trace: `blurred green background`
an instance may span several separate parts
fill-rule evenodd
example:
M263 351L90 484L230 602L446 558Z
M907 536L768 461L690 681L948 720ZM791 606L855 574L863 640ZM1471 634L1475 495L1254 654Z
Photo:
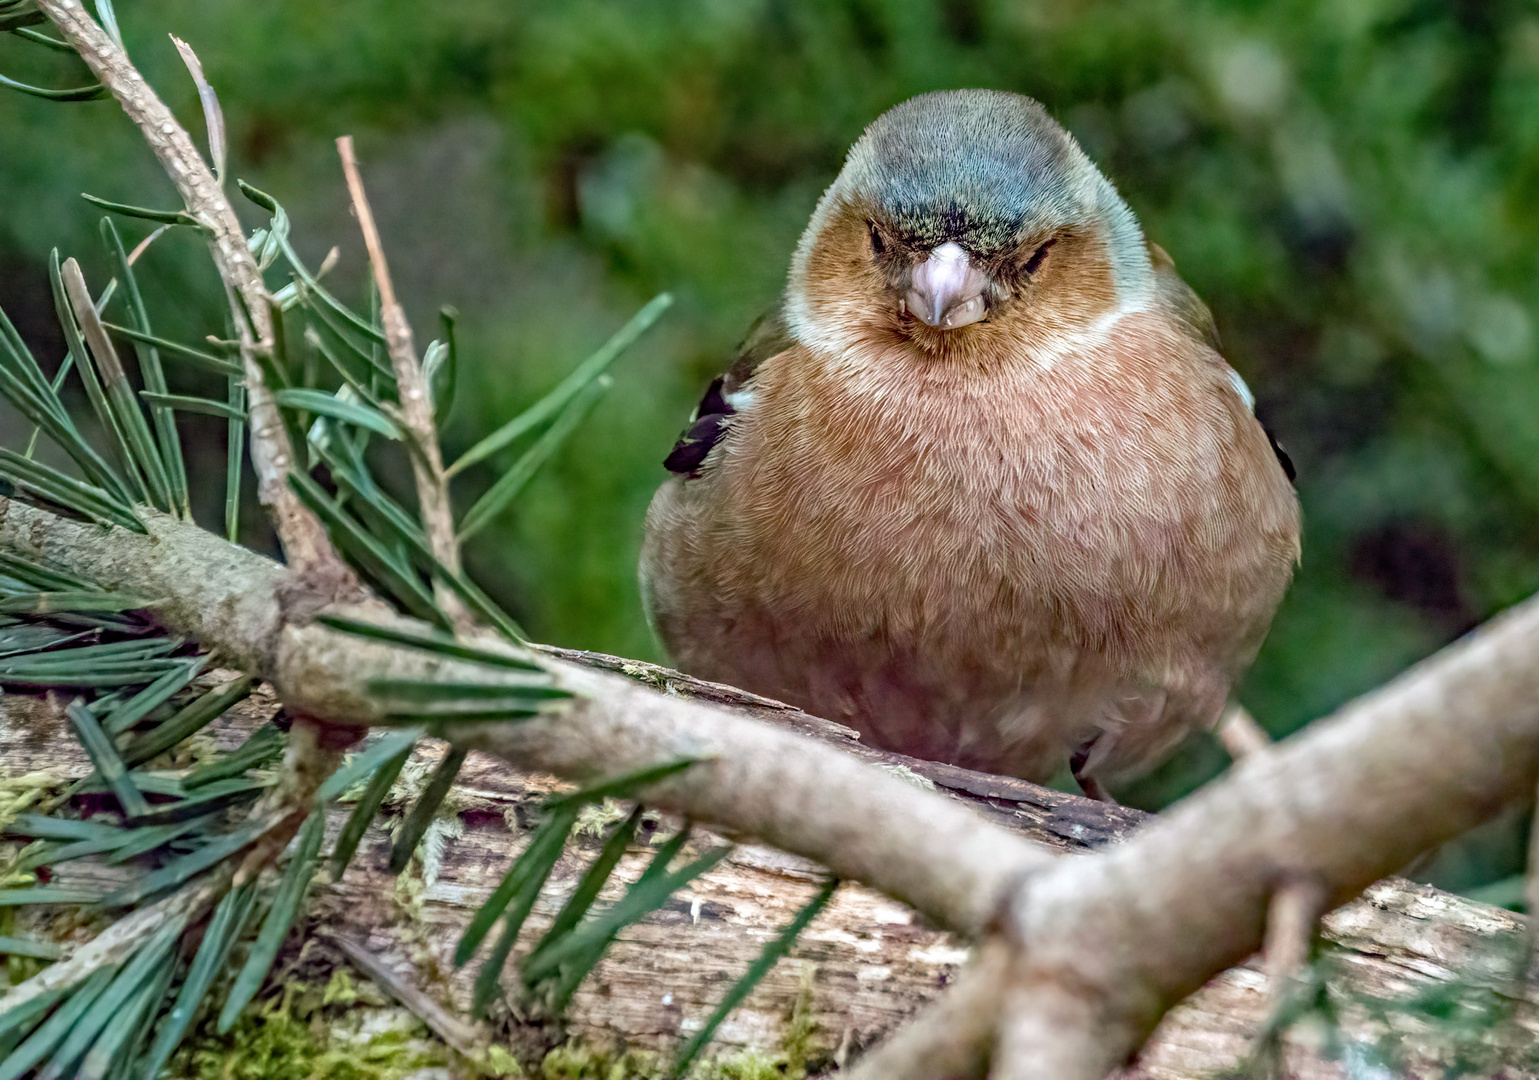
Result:
M1534 328L1539 272L1539 10L1518 0L1290 0L1267 5L1086 0L679 0L526 4L471 0L440 10L402 2L135 0L120 11L129 52L192 129L202 130L194 92L165 34L189 41L221 96L230 134L231 171L284 201L311 265L337 245L339 290L359 299L362 262L331 139L353 133L398 283L422 341L434 333L438 304L459 309L463 376L448 433L451 456L538 397L657 291L672 290L679 303L615 369L616 387L514 509L474 543L472 570L541 640L660 660L641 617L632 574L642 518L672 439L740 333L775 298L798 233L849 144L881 110L920 91L968 85L1011 89L1039 98L1075 133L1214 312L1226 349L1297 464L1307 523L1303 565L1243 696L1266 727L1280 735L1378 683L1539 586L1539 381ZM0 99L0 301L46 355L56 356L43 260L54 244L104 275L94 212L76 194L170 206L173 193L113 102L60 106L9 94ZM155 315L165 331L220 333L219 301L193 236L157 244ZM0 72L53 86L83 81L73 62L0 34ZM1140 789L1138 800L1158 804L1219 766L1217 750L1202 744ZM1447 884L1488 880L1516 857L1509 828ZM210 470L221 468L220 431L208 443Z

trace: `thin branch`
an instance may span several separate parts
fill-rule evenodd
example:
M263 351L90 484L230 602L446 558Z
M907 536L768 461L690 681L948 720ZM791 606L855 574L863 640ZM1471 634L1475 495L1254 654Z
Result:
M1056 980L1038 979L1025 986L1008 988L998 1008L1000 1021L989 1080L1035 1080L1051 1076L1055 1080L1103 1080L1108 1070L1100 1044L1114 1034L1107 1029L1097 1001L1083 994L1072 975Z
M846 1073L840 1073L847 1080L932 1080L936 1077L970 1080L983 1077L989 1066L989 1052L1000 1013L1000 1001L1006 990L1012 951L1000 941L983 944L974 960L949 989L883 1043L866 1054Z
M1237 760L1265 749L1272 744L1268 734L1245 708L1237 703L1232 703L1223 715L1217 728L1217 735L1232 759Z
M169 921L180 916L192 919L213 906L226 890L230 877L229 867L214 872L198 885L180 890L160 900L127 914L67 957L46 967L37 974L0 995L0 1016L41 994L71 986L101 968L120 964Z
M521 722L446 725L444 735L463 747L485 747L519 767L583 781L688 757L706 760L642 794L647 803L751 836L823 863L841 877L865 882L914 905L939 925L976 937L984 932L1012 883L1028 872L1054 864L1055 856L989 823L968 808L900 780L802 734L743 718L726 709L666 696L626 678L551 659L550 671L576 697L559 711ZM146 536L69 521L11 499L0 499L0 549L13 550L89 577L103 586L161 598L155 609L161 623L214 649L227 664L270 680L289 710L329 723L362 725L381 720L382 708L369 686L376 679L455 681L492 678L484 668L445 660L433 654L341 633L314 622L294 620L279 598L293 587L293 575L283 567L188 524L146 510ZM378 623L425 628L378 606L333 609ZM477 645L527 655L489 635ZM511 686L527 676L509 671Z
M1525 981L1534 977L1533 964L1536 953L1539 949L1539 802L1536 802L1529 834L1523 896L1525 911L1528 917L1520 965L1517 970L1517 979ZM1535 797L1539 800L1539 792Z
M1307 731L1240 762L1219 780L1138 829L1128 840L1085 857L1056 860L954 803L887 776L801 734L746 720L727 709L666 696L619 676L549 660L557 683L577 695L559 711L516 723L445 724L443 734L457 745L487 750L515 766L580 781L689 757L700 762L641 794L647 803L767 841L908 902L938 924L977 938L1002 930L1015 953L1012 983L1025 988L1070 979L1096 1021L1096 1038L1060 1027L1042 1034L1091 1055L1083 1076L1124 1062L1168 1006L1260 945L1270 897L1290 877L1318 881L1329 904L1340 902L1427 848L1532 795L1539 771L1539 599L1531 599ZM455 661L293 620L276 598L292 577L283 567L161 515L146 513L147 536L68 521L12 500L0 500L0 546L90 577L106 588L166 598L156 610L168 626L242 660L242 669L270 677L288 707L331 722L367 724L382 714L368 687L379 676L462 682L468 673ZM387 612L352 608L353 616L389 622ZM517 651L488 637L477 645Z
M1263 952L1266 973L1271 984L1274 1001L1281 1003L1289 996L1289 988L1308 966L1311 941L1326 910L1324 890L1317 881L1307 878L1295 878L1284 882L1273 895L1268 907Z
M394 291L384 251L356 162L351 135L336 139L345 178L379 292L385 340L397 381L402 421L408 443L423 525L435 558L452 573L459 573L461 563L447 480L442 461L430 388L424 377L414 343L412 330ZM475 620L458 595L440 582L435 587L435 599L463 633L474 629Z
M449 1046L465 1057L476 1058L484 1053L483 1047L490 1041L490 1033L479 1026L463 1022L360 943L341 933L325 932L324 936L333 943L351 963L420 1019Z
M259 357L272 354L273 326L268 306L269 298L235 212L186 130L133 66L120 46L93 20L79 0L38 0L38 4L139 128L193 215L203 227L226 291L240 343L249 398L252 463L258 479L259 498L269 512L290 565L301 570L322 566L337 593L357 592L350 573L340 573L342 567L322 527L291 490L287 479L295 457L274 401L263 378Z
M318 789L342 761L342 751L329 737L332 732L301 712L296 716L284 753L283 766L277 775L277 782L248 814L247 821L265 821L259 837L243 855L233 878L233 885L238 886L254 878L275 863L316 807L315 796Z
M1259 1029L1249 1056L1258 1077L1280 1077L1287 1073L1287 1047L1282 1036L1311 988L1310 951L1325 910L1325 893L1318 882L1308 878L1292 878L1279 885L1268 907L1262 958L1265 975L1268 1019Z
M1277 887L1268 906L1263 951L1271 1013L1275 1016L1281 1014L1302 988L1309 960L1310 946L1326 908L1324 890L1319 882L1309 877L1287 876ZM1235 761L1267 752L1273 745L1270 736L1243 706L1233 702L1221 720L1218 729L1219 738ZM1273 1025L1267 1025L1261 1032L1257 1053L1281 1054L1280 1031Z

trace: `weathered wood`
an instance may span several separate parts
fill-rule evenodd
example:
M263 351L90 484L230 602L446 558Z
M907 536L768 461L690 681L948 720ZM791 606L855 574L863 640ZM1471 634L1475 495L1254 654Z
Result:
M1477 1075L1532 1076L1539 1012L1532 990L1513 1000L1511 976L1523 922L1511 913L1408 882L1389 879L1326 918L1326 997L1335 1005L1341 1026L1333 1035L1313 1020L1288 1027L1280 1040L1286 1075L1312 1078L1350 1075L1330 1054L1342 1050L1359 1062L1395 1061L1390 1075L1440 1075L1456 1057L1475 1062ZM767 848L746 844L650 920L624 933L558 1025L521 1006L512 970L503 978L511 1008L496 1013L524 1055L571 1038L587 1044L668 1051L700 1025L727 988L816 888L817 867ZM464 1020L477 960L456 972L450 958L464 924L505 872L554 780L513 775L499 761L472 754L413 873L421 888L401 888L387 870L389 839L383 827L371 828L345 878L318 890L307 932L320 936L307 961L348 965L337 937L363 947L398 985L413 988ZM867 889L847 885L807 931L793 952L717 1033L720 1046L776 1051L794 1013L811 1017L824 1062L839 1060L875 1040L943 989L967 955L965 944L925 926L909 909ZM847 730L774 703L646 665L604 658L597 661L680 694L697 694L825 740L946 791L1048 847L1070 854L1116 840L1136 828L1143 815L1017 781L889 755L857 743ZM1246 1058L1273 1009L1258 965L1227 971L1171 1011L1125 1080L1163 1080L1214 1076ZM8 696L0 716L0 776L13 777L44 768L75 776L88 769L67 725L36 699ZM524 948L550 921L598 845L603 821L594 821L594 834L561 859L526 931ZM1465 1024L1463 1040L1422 1013L1373 1004L1442 988L1485 1024ZM228 747L273 707L260 700L214 737ZM429 741L403 775L419 783L443 749ZM103 880L102 871L67 863L58 879ZM457 1042L487 1036L489 1026L456 1028L437 1018ZM644 855L640 844L619 876L633 878ZM655 838L669 834L677 823L659 820Z

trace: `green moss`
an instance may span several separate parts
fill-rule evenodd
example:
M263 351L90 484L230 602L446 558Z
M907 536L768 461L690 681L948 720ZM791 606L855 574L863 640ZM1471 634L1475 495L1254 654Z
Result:
M569 1044L550 1051L542 1061L539 1074L542 1080L669 1080L668 1060L655 1053L632 1050L618 1054L582 1045ZM795 1080L806 1075L804 1068L790 1066L785 1053L769 1055L756 1050L736 1050L725 1052L695 1065L689 1072L690 1080Z
M818 1038L818 1030L813 1008L813 981L817 966L809 962L803 964L801 984L782 1037L782 1051L786 1066L783 1076L797 1080L807 1075L813 1063L828 1056Z
M758 1051L740 1050L725 1053L701 1063L691 1070L691 1080L784 1080L801 1077L806 1073L787 1069L783 1055L767 1056Z
M397 1080L425 1067L450 1064L453 1053L431 1039L419 1023L408 1027L394 1025L371 1031L366 1020L378 1014L358 1003L368 996L340 972L325 984L291 984L280 997L248 1008L229 1032L218 1036L209 1019L184 1046L172 1064L175 1074L203 1080L307 1080L316 1076L331 1080Z
M617 799L605 799L602 804L584 806L580 812L574 831L577 836L595 839L601 839L606 835L612 826L625 819L629 812Z
M0 778L0 830L10 823L18 814L39 808L39 805L55 798L62 793L68 782L57 770L47 769L16 776Z
M525 1074L512 1054L503 1047L494 1045L488 1048L483 1066L486 1071L487 1075L502 1077L524 1077Z
M627 1051L617 1055L600 1049L574 1044L552 1049L541 1062L539 1076L544 1080L661 1080L664 1076L661 1058L655 1054L639 1051Z
M744 1049L723 1051L691 1067L688 1080L802 1080L827 1057L817 1038L818 1033L813 1011L812 979L814 967L806 964L800 990L782 1032L780 1052ZM652 1052L639 1051L616 1052L573 1043L551 1050L540 1063L540 1080L671 1080L668 1059Z

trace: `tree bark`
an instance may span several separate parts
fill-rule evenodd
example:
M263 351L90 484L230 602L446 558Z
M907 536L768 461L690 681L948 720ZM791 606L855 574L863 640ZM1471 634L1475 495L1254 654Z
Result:
M1277 1050L1286 1076L1313 1079L1351 1076L1346 1061L1391 1061L1395 1075L1440 1075L1457 1060L1473 1066L1470 1076L1539 1077L1531 1062L1539 1029L1539 1000L1530 988L1511 998L1524 921L1507 911L1398 879L1387 879L1329 915L1322 926L1324 995L1337 1006L1340 1028L1327 1030L1317 1020L1283 1028ZM317 890L308 925L288 943L293 956L307 939L305 977L324 981L329 970L355 968L346 945L362 946L397 993L410 997L419 1018L436 1003L449 1015L447 1039L466 1048L493 1036L469 1023L467 1009L477 961L456 972L450 956L465 924L516 855L540 801L562 785L552 777L518 775L490 756L472 754L449 798L430 860L408 871L422 890L401 890L387 868L389 838L379 825L370 830L344 879ZM526 1060L570 1038L583 1047L669 1052L698 1028L731 984L816 889L817 865L759 845L744 845L655 916L623 933L561 1022L527 1015L510 1037ZM811 1065L825 1069L888 1035L955 980L970 952L968 942L930 926L911 909L867 888L846 884L781 964L717 1032L716 1048L776 1055L791 1036L807 1039ZM883 753L857 744L837 727L780 705L648 665L624 663L636 675L767 716L896 770L911 770L1040 847L1067 857L1130 837L1145 815L1020 782ZM1197 1080L1239 1068L1254 1051L1273 1010L1272 993L1258 957L1220 974L1170 1011L1122 1080ZM68 726L39 699L11 695L0 712L0 781L49 768L62 777L85 775L91 768ZM529 942L547 925L600 843L587 837L559 863L525 933ZM1406 1002L1435 990L1486 1022L1480 1030L1438 1025ZM215 733L218 744L233 746L277 707L266 696L254 701ZM96 885L119 881L124 870L63 864L56 881ZM423 775L442 754L443 743L421 745L406 773ZM520 1000L512 967L503 977L509 1003ZM633 877L646 850L638 845L622 878ZM659 839L674 826L672 819L659 818ZM334 810L331 831L339 828L347 808ZM587 656L589 663L619 665L611 658Z
M460 749L484 749L514 768L581 780L687 759L694 763L639 793L646 803L774 844L909 904L937 930L926 929L894 903L851 887L802 943L815 951L829 919L839 919L828 954L801 955L797 989L841 1048L859 1045L945 985L960 954L943 929L981 943L957 990L919 1011L914 1026L853 1070L863 1080L922 1075L916 1061L943 1073L1097 1080L1128 1061L1168 1008L1260 945L1267 910L1277 889L1300 883L1339 903L1422 850L1533 794L1539 767L1539 600L1529 601L1301 736L1255 754L1197 795L1092 857L1060 858L1020 835L1033 815L1072 819L1060 847L1097 841L1090 811L1010 784L908 762L901 769L968 792L981 814L907 785L825 744L826 728L780 711L771 725L743 716L766 706L657 693L621 676L552 656L545 667L568 702L521 724L443 723L440 730ZM227 286L247 299L233 306L252 395L253 453L262 490L290 559L290 570L147 511L148 537L82 525L0 498L0 545L147 599L170 629L189 635L241 670L269 679L282 701L302 718L285 767L290 822L307 811L314 781L329 764L317 727L387 722L391 708L372 690L384 680L506 688L476 665L339 633L313 621L319 611L408 625L367 599L283 481L292 460L262 389L258 357L269 343L264 293L234 214L189 139L77 0L38 1L141 127L194 214L214 232L213 255ZM597 1035L620 1023L630 1041L670 1040L704 1000L703 973L733 968L800 899L789 863L724 866L660 918L657 938L640 929L610 957L571 1023ZM1516 1073L1515 1054L1529 1054L1527 998L1495 1011L1468 1054ZM443 948L414 931L413 965L450 995L464 989L442 969ZM443 905L446 919L492 884L484 856ZM362 894L339 882L343 919L372 910L383 883L366 877ZM447 850L428 854L433 887L454 879ZM273 856L289 834L276 829L247 857ZM0 1010L38 989L24 985L0 999ZM1370 1052L1353 1043L1363 1069L1376 1064ZM1244 1012L1238 999L1222 998L1229 1017ZM1434 1031L1417 1040L1417 1053L1437 1042ZM631 1010L621 987L639 987Z
M1073 1059L1076 1075L1098 1078L1128 1060L1166 1009L1257 947L1271 890L1293 877L1313 878L1337 904L1417 853L1531 792L1539 756L1539 671L1530 661L1539 632L1539 603L1517 608L1327 721L1240 763L1224 777L1152 823L1015 782L910 760L883 771L858 762L837 727L719 687L700 694L694 681L626 661L548 660L558 681L577 695L561 713L514 724L449 724L443 730L463 747L488 749L509 765L582 780L691 756L701 763L645 790L646 802L739 835L757 836L914 905L924 921L1006 950L1012 960L976 1000L994 1011L976 1024L990 1030L1001 1006L1017 1012L1041 989L1080 997L1043 1005L1052 1015L1095 1015L1093 1037L1049 1024L1009 1053L1042 1053L1015 1071ZM380 708L367 689L379 674L455 679L457 663L331 631L311 621L301 588L283 568L182 523L151 515L149 536L71 522L12 500L0 500L0 545L73 571L112 589L153 597L164 623L269 680L289 707L331 722L366 724ZM579 1004L574 1030L664 1043L716 996L806 892L784 885L785 872L730 865L701 885L659 937L632 936L599 974L601 1005ZM852 890L812 927L809 947L835 918L834 951L815 954L812 999L830 1047L860 1046L948 983L961 948L894 904ZM489 890L504 859L480 856L438 918L448 924ZM941 1049L977 1076L996 1049L959 1045ZM423 953L430 983L454 934L437 930ZM1049 852L1096 844L1110 834L1123 840L1091 856L1063 859ZM784 984L770 987L761 1017L784 1015ZM892 774L929 777L954 796L944 800ZM386 891L376 878L351 908L359 913ZM1249 982L1228 988L1223 1009L1238 1010ZM1519 1027L1498 1025L1508 1051L1524 1044ZM972 1030L921 1022L919 1029L961 1038ZM389 613L372 607L361 614L388 623ZM1048 830L1029 840L1021 833L1038 822Z

